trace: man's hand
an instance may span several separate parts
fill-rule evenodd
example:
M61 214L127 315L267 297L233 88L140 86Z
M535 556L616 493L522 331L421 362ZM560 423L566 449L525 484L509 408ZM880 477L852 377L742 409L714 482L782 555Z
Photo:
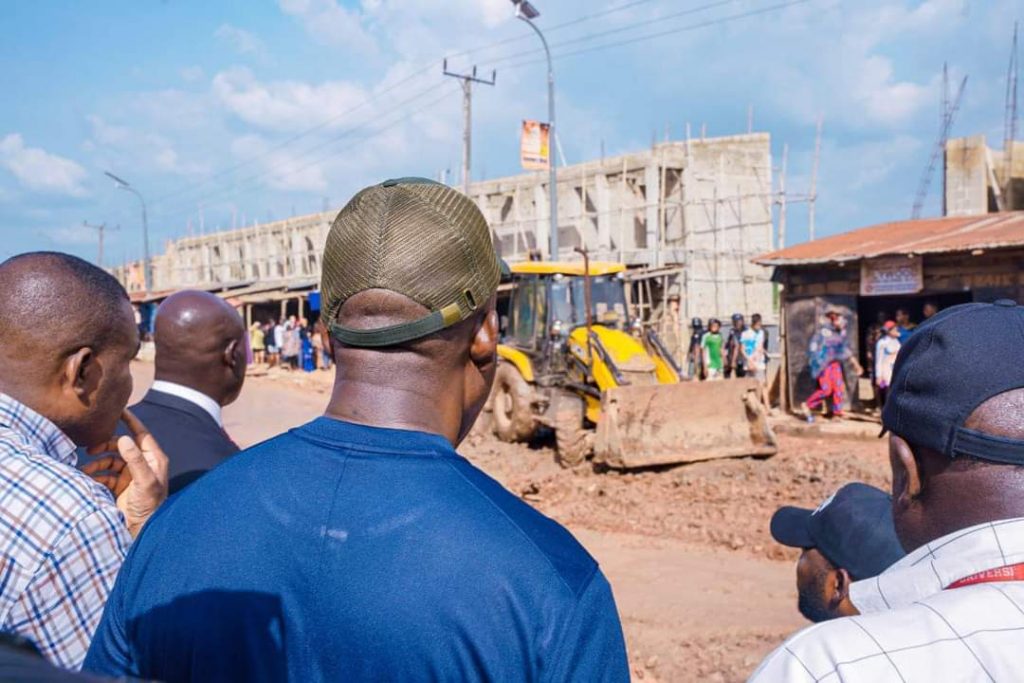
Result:
M115 451L120 455L111 455L97 460L83 467L83 471L108 488L115 496L118 509L124 514L128 530L134 539L146 522L168 495L168 460L155 439L132 413L126 409L121 416L133 436L123 436L91 448L87 451L92 455Z

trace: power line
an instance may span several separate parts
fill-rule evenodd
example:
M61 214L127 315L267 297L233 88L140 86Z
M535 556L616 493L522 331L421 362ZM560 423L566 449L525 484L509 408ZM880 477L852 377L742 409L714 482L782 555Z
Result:
M659 24L670 20L716 8L724 5L733 4L734 0L716 0L716 1L670 14L649 19L563 41L559 43L554 43L549 47L553 49L590 41L603 37L629 31L652 24ZM504 62L520 57L541 53L544 50L532 49L532 50L511 54L503 55L485 63L489 65L498 65Z
M351 114L434 68L435 64L431 63L362 101L358 104L309 128L299 132L275 144L260 154L218 171L202 180L158 197L153 201L156 203L183 194L195 187L205 185L217 178L221 177L251 164L288 145L313 133L323 129Z
M597 18L619 12L652 1L650 0L634 0L629 2L576 18L544 29L546 33L550 33ZM533 39L531 35L527 34L508 38L491 43L448 55L449 59L466 56L504 45Z
M186 213L191 213L194 204L201 203L210 197L218 196L240 185L266 176L273 175L274 169L270 168L231 182L231 185L188 200L169 212L160 212L164 215L174 215L182 212L182 209L187 208ZM375 119L369 119L345 129L338 134L325 140L320 140L298 152L296 156L300 158L305 155L321 150L357 133L362 129L373 123ZM394 106L396 111L439 89L442 85L438 84L424 89ZM267 152L252 159L258 159L270 156Z
M286 177L299 171L316 166L335 156L337 152L349 150L377 137L385 132L446 100L449 96L449 89L445 90L440 96L365 135L359 137L350 144L314 158L305 163L301 167L282 174L279 169L272 168L241 181L242 184L248 184L265 176L274 175ZM190 204L169 212L161 212L161 219L166 220L171 217L185 215L192 212L193 208ZM214 194L208 195L207 199L221 196L229 191L238 191L240 186L236 185L231 188ZM299 161L294 159L289 162L290 166ZM439 88L433 88L420 94L421 95ZM367 126L370 121L361 125Z
M761 8L671 29L630 38L553 55L553 57L564 58L587 53L649 40L726 23L737 20L769 13L790 7L809 3L815 0L791 0L787 2ZM531 59L502 67L506 69L513 69L528 65L541 63L545 60Z
M153 204L188 193L194 189L208 185L216 180L255 163L269 156L274 152L333 124L435 68L441 63L441 59L436 59L384 89L374 93L356 105L276 143L262 152L218 171L207 177L152 199ZM633 0L628 2L582 16L548 28L549 32L563 29L598 18L626 10L653 0ZM449 57L462 56L530 38L530 36L517 36L449 55ZM504 56L510 58L536 53L533 50ZM700 7L681 14L699 11ZM724 4L726 2L716 2L709 6ZM639 24L644 25L652 22L644 21ZM568 41L562 45L579 41Z
M180 195L209 183L234 171L268 157L273 153L312 133L324 128L427 72L438 63L435 62L414 72L351 108L314 126L277 143L267 150L233 166L222 170L190 187L163 196L159 199ZM675 28L596 45L554 55L556 57L567 57L602 50L739 20L810 2L813 0L792 0L782 3ZM589 41L695 13L727 4L732 0L719 0L665 16L633 23L617 28L564 41L551 47L562 47ZM238 189L239 184L247 184L255 180L275 173L273 168L234 182L232 187L190 200L187 206L183 205L169 212L161 212L162 217L191 213L194 204L210 197L222 196L225 192ZM627 3L556 25L549 30L566 27L645 3L651 0L635 0ZM317 142L315 146L300 152L300 156L345 138L365 127L370 122L364 122L325 142ZM431 92L437 86L433 86L392 107L396 110ZM529 50L514 54L508 54L498 59L509 60L517 57L537 54L539 50ZM537 63L542 60L531 59L517 62L506 68L516 68ZM504 40L491 45L455 54L466 54L509 42Z

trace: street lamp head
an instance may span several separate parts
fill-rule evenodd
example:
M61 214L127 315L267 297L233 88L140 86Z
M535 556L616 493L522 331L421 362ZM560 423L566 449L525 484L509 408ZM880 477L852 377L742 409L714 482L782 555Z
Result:
M112 173L108 171L104 171L104 174L113 180L117 185L123 189L127 189L131 186L128 182L120 178Z
M528 20L532 20L540 16L540 12L527 0L511 0L515 6L517 17L524 18Z

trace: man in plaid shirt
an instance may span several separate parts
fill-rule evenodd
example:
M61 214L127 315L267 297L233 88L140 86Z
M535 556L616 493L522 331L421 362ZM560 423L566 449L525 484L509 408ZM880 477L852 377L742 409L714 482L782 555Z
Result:
M973 303L951 308L933 316L910 337L898 356L882 422L890 434L890 460L893 472L893 518L902 545L911 552L877 577L851 584L850 598L860 615L819 624L800 632L769 656L750 680L754 681L1005 681L1022 679L1021 651L1024 646L1024 464L1024 365L1010 361L1024 342L1024 308L1003 299L992 304ZM990 339L999 347L979 355L976 339Z
M71 669L79 669L131 540L167 494L167 460L137 419L124 415L136 437L110 442L133 387L128 364L137 352L139 339L127 293L112 276L78 258L58 253L34 253L15 257L0 264L0 624L0 630L30 638L51 663ZM75 469L77 446L91 447L95 452L120 450L120 458L102 458L90 470L96 478ZM40 316L51 316L50 324L38 324Z

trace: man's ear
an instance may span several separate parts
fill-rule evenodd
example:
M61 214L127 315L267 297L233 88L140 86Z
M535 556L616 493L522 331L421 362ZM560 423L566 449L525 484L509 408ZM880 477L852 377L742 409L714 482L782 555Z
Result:
M890 438L890 462L892 470L892 495L894 504L904 508L910 506L920 495L922 490L920 471L912 449L905 440L893 434Z
M96 374L99 369L95 361L95 354L90 347L82 347L66 358L63 367L63 383L66 389L81 399L91 394L99 379Z
M829 605L830 609L835 609L841 603L849 597L849 589L852 579L845 568L837 568L832 572L833 590Z
M493 309L488 312L473 338L470 350L471 360L478 366L483 366L494 362L498 344L499 327L497 311Z
M224 364L230 368L234 369L238 362L237 350L239 346L239 339L232 339L226 346L223 352L222 359Z

